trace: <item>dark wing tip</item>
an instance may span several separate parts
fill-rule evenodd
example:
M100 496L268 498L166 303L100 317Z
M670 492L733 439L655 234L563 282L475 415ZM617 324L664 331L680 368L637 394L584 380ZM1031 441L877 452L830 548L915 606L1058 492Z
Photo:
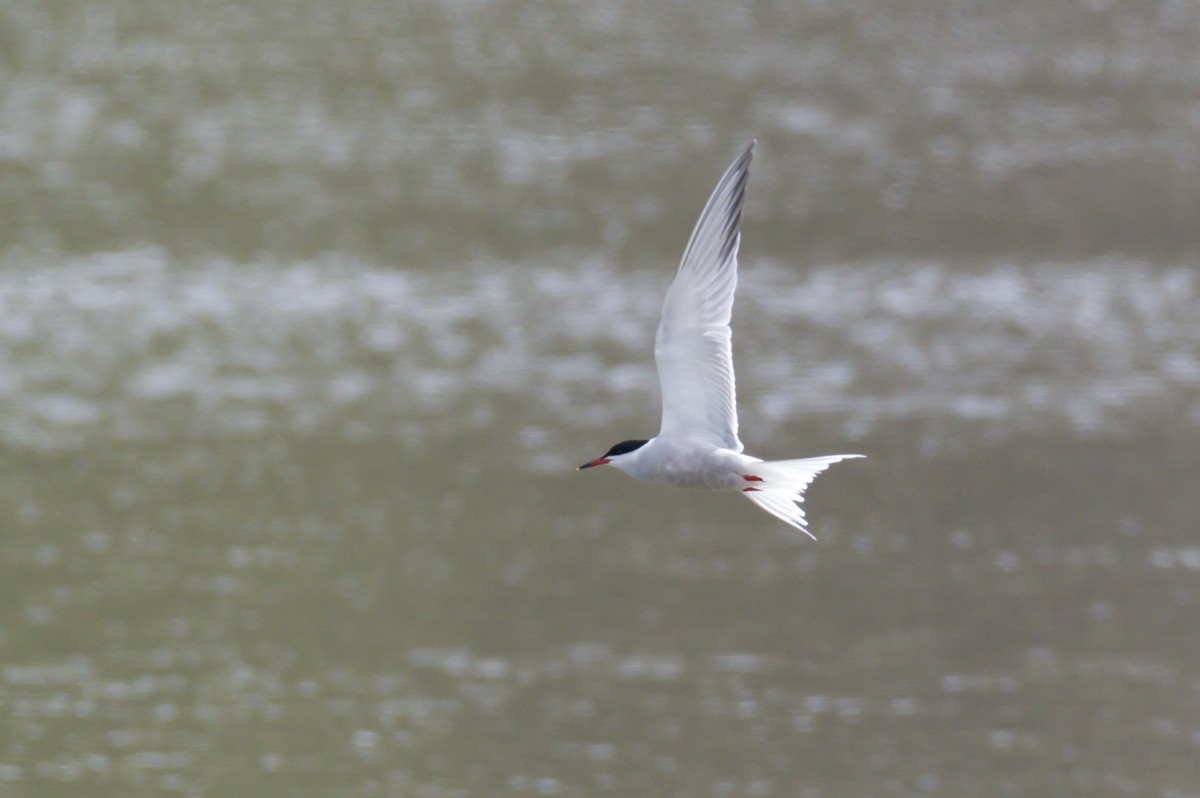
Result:
M723 241L720 251L722 259L727 259L731 254L739 239L741 222L742 209L749 176L749 167L757 141L755 138L746 146L728 170L730 174L734 175L734 184L729 199L729 205L731 212L725 226Z
M751 140L728 167L710 196L693 230L680 265L682 271L695 257L702 261L711 256L718 265L728 263L739 242L742 211L749 174L750 163L757 140Z
M752 160L754 150L757 144L757 140L753 139L747 144L735 159L729 170L732 172L748 170L750 161Z

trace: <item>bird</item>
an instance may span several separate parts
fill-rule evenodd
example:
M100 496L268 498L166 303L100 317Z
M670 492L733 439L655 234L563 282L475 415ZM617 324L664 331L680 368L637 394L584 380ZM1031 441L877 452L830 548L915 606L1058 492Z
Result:
M798 459L767 461L744 453L739 434L730 325L736 285L741 218L755 141L750 141L727 169L703 208L662 305L654 349L663 405L659 433L650 439L629 439L613 445L605 454L579 466L577 471L607 465L641 480L677 487L739 492L761 508L812 538L803 509L804 491L818 475L837 462L865 455L839 454Z

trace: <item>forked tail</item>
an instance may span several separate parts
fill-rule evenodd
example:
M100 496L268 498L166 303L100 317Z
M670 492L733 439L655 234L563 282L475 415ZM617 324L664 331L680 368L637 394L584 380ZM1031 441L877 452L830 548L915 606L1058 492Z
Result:
M818 475L831 465L842 460L863 457L857 454L841 454L802 459L759 462L748 466L754 473L743 477L748 483L742 490L744 495L763 509L806 534L815 540L815 536L806 528L806 520L802 506L804 491Z

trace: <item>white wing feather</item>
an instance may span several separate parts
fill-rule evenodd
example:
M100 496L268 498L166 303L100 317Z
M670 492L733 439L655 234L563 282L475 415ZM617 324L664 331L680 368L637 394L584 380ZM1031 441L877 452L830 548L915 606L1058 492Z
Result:
M737 279L737 261L741 215L754 143L750 143L732 163L714 190L702 212L686 248L676 276L665 297L656 336L655 355L661 386L663 407L660 437L678 437L704 440L739 453L743 448L738 432L730 321Z

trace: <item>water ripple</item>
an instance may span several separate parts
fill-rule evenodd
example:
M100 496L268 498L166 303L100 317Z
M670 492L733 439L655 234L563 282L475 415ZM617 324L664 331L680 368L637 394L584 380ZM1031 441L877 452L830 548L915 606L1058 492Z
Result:
M0 273L0 391L9 405L0 433L10 444L45 448L74 447L106 428L135 439L210 430L260 435L272 429L357 428L366 420L384 433L405 426L406 439L427 443L465 430L482 434L494 423L495 407L513 405L543 447L554 446L553 429L605 428L633 417L653 419L656 393L650 340L669 271L625 274L606 261L557 259L550 266L471 263L433 275L355 264L344 256L292 263L238 264L222 260L177 266L157 249L141 249L7 269ZM941 263L903 261L835 264L800 272L783 263L746 264L734 321L742 405L759 435L798 417L825 417L853 436L865 436L880 422L898 419L955 419L1013 431L1065 424L1083 434L1100 434L1165 410L1200 424L1200 405L1194 397L1200 366L1193 335L1200 325L1194 270L1109 259L1063 264L997 262L969 272Z

